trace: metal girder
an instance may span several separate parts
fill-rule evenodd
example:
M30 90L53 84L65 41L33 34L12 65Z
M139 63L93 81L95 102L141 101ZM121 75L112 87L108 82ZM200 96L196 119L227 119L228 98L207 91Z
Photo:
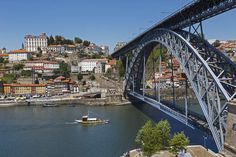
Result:
M125 53L135 48L137 43L139 43L142 38L151 31L152 31L158 28L166 28L172 30L182 29L200 22L227 11L235 8L236 6L236 0L196 0L186 5L182 8L183 9L178 10L152 27L141 34L131 41L126 45L112 54L112 57L116 57Z
M158 42L165 46L168 50L168 52L172 53L177 59L181 65L195 93L201 107L218 149L220 152L223 148L224 140L224 135L226 130L225 123L227 115L227 111L225 105L226 102L231 100L235 95L235 86L233 86L235 81L234 73L231 75L224 70L219 72L214 70L208 63L209 62L215 66L221 68L226 65L218 64L217 65L217 61L222 62L227 62L228 60L223 56L214 55L213 57L216 62L215 65L212 61L212 57L204 58L199 52L202 47L198 46L202 44L192 46L191 43L192 36L189 41L183 37L186 37L184 33L181 35L177 33L167 29L157 29L150 32L145 36L140 41L133 50L133 58L128 62L130 63L125 77L125 88L128 92L132 85L135 86L136 91L140 90L141 86L141 82L143 71L143 56L145 52L148 57L154 45L155 46ZM220 80L224 78L231 86L231 89ZM230 61L230 67L236 66ZM211 48L213 47L208 47L210 51L216 50Z

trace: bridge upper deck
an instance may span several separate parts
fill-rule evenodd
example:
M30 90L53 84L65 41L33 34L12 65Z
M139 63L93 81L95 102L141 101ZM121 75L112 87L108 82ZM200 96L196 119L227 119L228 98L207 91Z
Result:
M182 29L204 20L205 20L217 15L232 9L236 7L236 0L196 0L186 5L161 21L141 34L131 41L126 45L112 54L113 57L117 57L133 49L135 46L142 38L144 36L151 31L157 28L167 28L171 30L173 30Z

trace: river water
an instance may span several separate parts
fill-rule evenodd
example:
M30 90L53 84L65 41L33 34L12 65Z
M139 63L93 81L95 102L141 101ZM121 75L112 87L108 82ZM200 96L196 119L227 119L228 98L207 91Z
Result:
M63 106L52 108L46 108L38 106L31 107L27 106L23 107L18 107L0 108L0 156L3 157L80 157L118 157L127 151L136 147L134 140L138 130L147 120L152 119L156 121L163 119L167 119L171 122L172 128L172 132L184 130L190 138L192 144L202 144L204 133L196 129L190 129L184 125L168 117L162 113L147 105L137 104L135 105L109 107L93 107L80 105L75 107L67 106ZM74 123L74 120L82 116L88 113L92 116L110 120L109 124L89 126L84 126ZM208 138L207 144L210 148L215 149L212 139Z

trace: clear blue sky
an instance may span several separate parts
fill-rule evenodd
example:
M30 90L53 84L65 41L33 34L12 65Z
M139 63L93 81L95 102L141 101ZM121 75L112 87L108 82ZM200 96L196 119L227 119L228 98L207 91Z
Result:
M0 47L6 47L8 50L20 48L25 34L30 34L37 35L44 31L48 35L62 35L71 39L76 36L89 40L98 44L104 44L109 46L112 52L116 42L121 41L129 41L140 33L183 5L191 1L189 0L0 0ZM212 39L236 39L236 10L233 10L204 22L205 33L207 38Z

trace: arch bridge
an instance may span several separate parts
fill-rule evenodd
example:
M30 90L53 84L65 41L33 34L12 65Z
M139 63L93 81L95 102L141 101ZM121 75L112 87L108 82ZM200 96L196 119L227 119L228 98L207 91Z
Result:
M160 99L160 85L155 87L155 91L159 91L158 98L149 97L145 94L146 86L145 76L147 60L153 48L160 44L161 51L164 46L168 51L171 57L175 57L180 64L195 94L204 115L205 119L215 141L217 147L219 151L223 150L226 128L227 112L227 103L236 97L236 66L231 60L205 40L203 34L202 21L232 9L236 7L236 0L196 0L183 7L183 8L172 14L128 43L123 47L112 54L113 58L118 58L123 61L126 70L124 82L124 92L150 104L153 105L167 114L180 121L187 124L188 118L187 113L184 115L166 106ZM161 64L161 54L159 58ZM162 72L160 68L158 72Z

